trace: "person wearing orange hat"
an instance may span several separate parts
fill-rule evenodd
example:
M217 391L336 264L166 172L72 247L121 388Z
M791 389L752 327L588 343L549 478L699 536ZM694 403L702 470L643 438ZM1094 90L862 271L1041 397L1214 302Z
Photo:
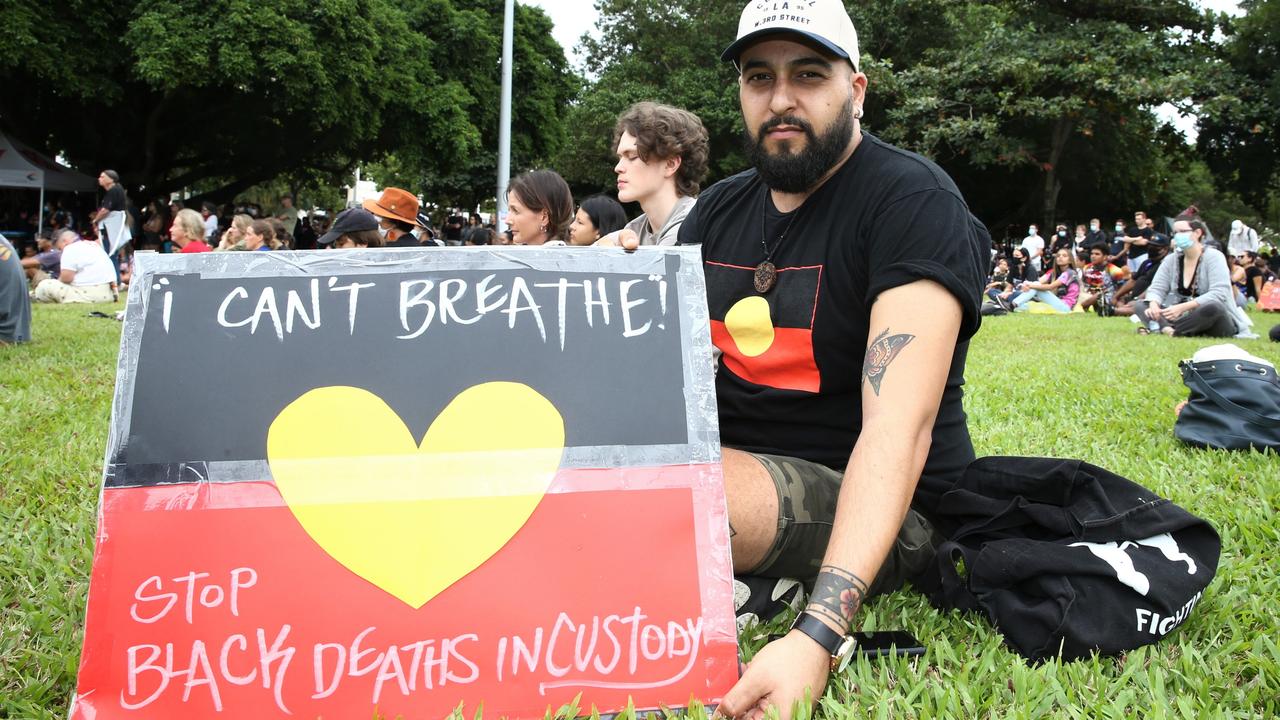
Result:
M401 188L387 187L379 198L365 200L362 204L365 209L379 218L378 232L384 237L386 247L418 247L419 242L412 232L416 227L421 227L418 220L419 206L418 199L411 193Z

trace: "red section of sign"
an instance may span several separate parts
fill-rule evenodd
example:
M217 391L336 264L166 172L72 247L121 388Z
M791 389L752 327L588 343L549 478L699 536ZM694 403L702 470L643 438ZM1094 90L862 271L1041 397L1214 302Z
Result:
M821 378L814 358L811 329L774 327L774 341L762 354L752 357L744 355L722 321L711 320L711 332L713 344L722 351L725 366L737 376L756 384L780 389L797 390L815 393L819 391Z
M643 469L562 471L530 519L496 555L419 609L413 609L335 562L303 530L270 482L162 486L105 490L74 718L134 718L351 717L442 717L462 703L473 713L483 702L485 717L538 717L582 694L582 707L623 708L630 697L639 708L682 703L693 697L716 703L737 677L736 638L728 587L728 547L716 543L724 517L694 509L716 506L718 466L692 465Z

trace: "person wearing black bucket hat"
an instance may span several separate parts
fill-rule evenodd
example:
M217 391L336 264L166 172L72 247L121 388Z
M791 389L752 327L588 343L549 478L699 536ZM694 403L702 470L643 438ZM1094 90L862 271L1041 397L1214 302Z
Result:
M351 208L338 215L331 229L317 240L319 246L339 249L350 248L384 247L382 236L378 231L379 222L377 217L363 208Z
M680 229L679 244L702 246L713 342L719 352L716 382L735 579L735 610L765 619L785 604L773 602L801 582L813 589L790 632L761 648L716 713L755 720L771 705L787 720L803 698L820 699L830 673L853 646L849 631L865 597L896 589L931 563L939 536L927 518L974 457L961 398L968 340L978 329L990 238L950 179L935 163L881 141L860 126L869 80L861 73L857 31L841 0L809 0L799 3L749 2L741 13L737 36L721 56L736 67L746 153L753 168L704 190Z

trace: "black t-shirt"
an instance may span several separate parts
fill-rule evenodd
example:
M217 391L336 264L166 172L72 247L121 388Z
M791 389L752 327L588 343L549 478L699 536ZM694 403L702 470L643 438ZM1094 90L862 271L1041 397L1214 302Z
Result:
M119 184L115 184L110 189L106 191L101 207L110 211L116 211L125 210L127 205L126 196L123 188Z
M447 241L457 242L461 241L463 228L466 219L459 215L448 216L444 230L444 239Z
M1138 238L1143 238L1149 241L1154 237L1154 231L1150 228L1145 228L1139 229L1135 226L1129 226L1125 232L1125 237L1131 240ZM1135 259L1148 254L1148 246L1145 244L1131 244L1127 254L1128 259ZM1123 243L1120 248L1123 249Z
M1149 254L1148 256L1132 275L1132 280L1134 284L1133 289L1129 297L1132 299L1141 299L1149 288L1160 265L1163 259L1163 255L1158 259Z
M721 352L716 381L722 443L748 451L798 457L843 470L861 430L861 369L867 346L871 306L882 291L923 279L935 280L955 296L964 310L960 334L935 424L932 443L915 498L916 507L929 514L974 456L962 403L963 372L969 339L978 329L990 235L971 214L951 179L933 163L865 134L853 157L794 213L784 215L774 208L767 189L754 169L724 180L705 190L681 227L680 244L702 244L713 342ZM787 228L771 259L778 270L776 287L762 296L753 287L754 269L766 258L761 233L773 246Z
M1061 249L1073 249L1074 245L1074 240L1072 235L1061 236L1056 233L1053 236L1050 253L1055 255L1057 251Z
M1253 265L1246 267L1246 286L1245 291L1246 297L1256 300L1260 299L1255 287L1255 278L1261 277L1263 285L1275 278L1275 274L1268 269L1263 269Z

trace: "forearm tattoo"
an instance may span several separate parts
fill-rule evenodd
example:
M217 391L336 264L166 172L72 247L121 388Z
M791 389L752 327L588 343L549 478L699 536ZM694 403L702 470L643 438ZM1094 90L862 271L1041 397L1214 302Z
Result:
M878 397L883 378L889 364L895 359L905 346L913 340L916 336L908 334L888 335L889 331L886 327L869 346L866 352L862 372L864 379L869 382L874 392Z
M819 617L846 631L848 630L866 595L868 588L867 583L854 574L831 565L825 565L820 568L806 611Z

